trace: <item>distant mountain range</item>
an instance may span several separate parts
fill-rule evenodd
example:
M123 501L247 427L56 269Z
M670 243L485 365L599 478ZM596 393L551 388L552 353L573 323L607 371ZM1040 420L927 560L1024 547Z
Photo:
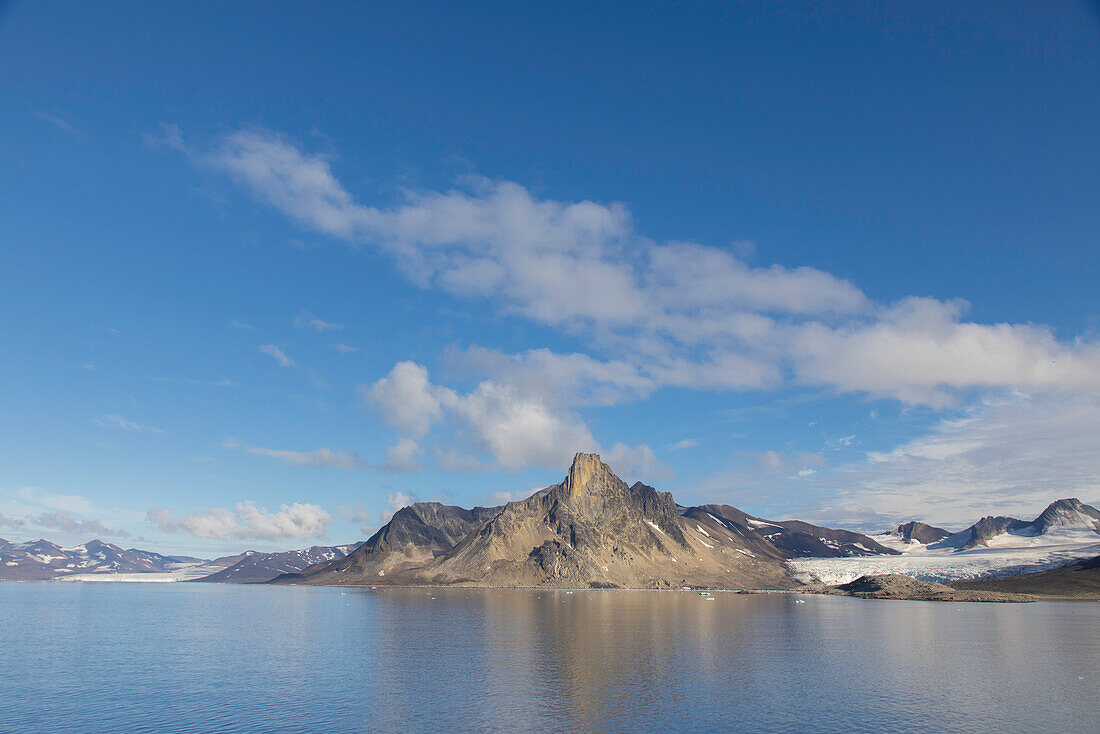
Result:
M134 549L125 550L115 545L98 540L94 540L71 548L65 548L41 539L23 543L13 543L0 538L0 579L23 580L37 580L52 579L72 574L167 573L184 566L202 563L201 559L184 556L166 556L149 551Z
M874 536L879 543L901 552L899 556L879 556L855 559L800 558L790 564L797 578L804 581L832 584L845 584L862 576L900 574L924 581L951 582L968 579L1007 577L1053 569L1100 555L1100 511L1072 497L1055 501L1033 520L1027 521L1005 516L987 516L958 533L916 522L910 522Z
M344 557L362 543L336 546L314 546L307 549L273 553L263 553L255 551L247 551L240 555L215 559L211 564L226 565L224 570L192 580L204 582L247 583L260 583L269 581L283 574L301 572L310 567Z
M78 546L66 548L41 539L18 544L0 538L0 580L62 580L69 578L80 580L155 580L207 581L237 583L253 583L269 581L283 574L303 571L311 566L345 556L361 543L336 546L315 546L309 549L272 553L249 551L236 555L207 560L186 556L167 556L139 549L125 549L96 539Z
M915 521L907 523L875 536L879 541L896 549L901 545L910 546L917 544L924 545L931 549L945 549L964 550L1001 545L1019 539L1032 539L1048 536L1071 534L1082 534L1087 538L1093 533L1100 535L1100 511L1073 497L1052 502L1035 520L1027 521L1005 516L987 516L963 530L956 533Z
M727 505L679 506L671 495L639 482L629 486L594 454L577 454L565 479L522 500L495 507L462 508L433 502L415 503L396 512L388 523L365 542L271 553L251 551L210 561L123 548L96 540L68 549L43 540L17 544L0 539L0 580L103 579L125 574L127 580L188 580L205 582L340 585L433 585L668 588L699 586L714 588L787 588L806 577L839 583L869 572L902 573L937 580L985 576L1021 566L1036 571L1083 557L1094 547L1100 555L1100 511L1075 499L1057 500L1032 521L990 515L957 534L913 520L874 536L792 520L775 521L753 516Z

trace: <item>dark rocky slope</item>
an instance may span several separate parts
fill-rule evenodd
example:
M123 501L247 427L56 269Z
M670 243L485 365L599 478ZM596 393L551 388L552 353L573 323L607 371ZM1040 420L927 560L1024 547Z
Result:
M331 546L315 546L305 549L271 553L247 551L239 556L227 560L236 560L221 571L193 580L197 582L258 583L269 581L284 574L301 572L307 568L347 556L359 543L351 545ZM216 564L224 559L216 559L211 565Z
M916 521L910 521L895 528L890 533L897 536L905 543L917 542L926 546L944 540L952 534L947 530Z
M964 590L1028 594L1040 597L1047 597L1071 599L1100 599L1100 555L1093 558L1069 564L1060 568L1005 578L964 580L951 582L950 586L959 590Z
M961 590L940 583L917 580L908 576L893 574L863 576L849 583L827 588L826 593L853 596L871 599L883 599L921 601L1018 602L1035 601L1026 595L1000 592Z
M743 538L762 540L783 558L820 557L843 557L887 554L896 555L898 551L886 547L869 537L855 532L827 528L796 520L772 521L751 516L729 505L704 505L685 509L684 516L703 522L710 518L724 527L737 533Z

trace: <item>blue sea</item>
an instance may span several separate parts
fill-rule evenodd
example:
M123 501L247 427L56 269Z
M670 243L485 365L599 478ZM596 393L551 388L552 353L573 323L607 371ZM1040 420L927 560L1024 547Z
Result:
M1095 732L1100 730L1100 603L975 604L880 601L820 596L715 594L712 601L693 592L565 591L444 589L347 589L162 583L0 583L0 732L425 732L572 731L951 732Z

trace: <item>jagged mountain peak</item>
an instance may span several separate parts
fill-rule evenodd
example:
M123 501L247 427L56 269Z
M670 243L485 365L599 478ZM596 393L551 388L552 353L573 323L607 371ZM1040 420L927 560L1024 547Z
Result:
M1042 534L1054 529L1086 529L1100 532L1100 513L1097 509L1085 504L1076 498L1064 498L1051 503L1035 520L1032 524L1036 534Z
M576 499L586 495L605 493L609 491L623 493L627 488L626 484L604 463L597 454L577 453L571 465L567 476L562 486L566 496L572 499Z

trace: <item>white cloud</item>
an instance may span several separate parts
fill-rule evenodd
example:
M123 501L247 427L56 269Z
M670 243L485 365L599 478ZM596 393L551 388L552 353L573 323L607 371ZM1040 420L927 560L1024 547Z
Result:
M384 420L390 425L415 435L423 435L436 422L441 419L443 411L442 401L451 399L450 391L430 385L427 368L412 362L398 362L387 377L381 378L364 391L365 398L378 408Z
M536 396L525 394L510 386L485 380L470 393L454 402L454 413L470 430L475 443L494 458L499 466L508 469L519 469L531 466L557 467L568 466L575 452L596 450L598 446L587 427L578 417L557 410Z
M147 522L165 532L219 540L244 539L277 540L294 538L325 537L325 529L332 517L318 505L299 503L281 506L276 513L247 501L237 503L234 509L216 508L176 516L167 508L152 508L147 515Z
M294 367L295 363L284 351L274 344L267 344L259 347L258 350L262 353L271 357L277 361L283 368Z
M361 352L362 350L356 347L343 343L333 343L329 345L331 349L342 354L347 354Z
M678 451L690 448L696 447L699 443L697 439L691 438L686 438L664 447L669 451Z
M1100 347L1082 342L1067 344L1059 342L1047 327L1006 324L984 325L962 322L959 317L965 305L912 297L882 310L875 321L833 328L817 323L805 324L789 332L793 360L799 380L807 384L830 386L843 392L864 391L877 396L896 398L910 404L925 404L937 408L956 404L959 389L1001 387L1041 390L1056 388L1100 389Z
M222 444L223 448L279 459L290 465L309 467L328 467L345 470L355 470L369 468L369 464L360 459L359 455L354 452L341 451L324 448L306 451L277 450L248 445L232 438L226 438Z
M0 529L19 529L25 525L25 521L19 518L7 516L0 512Z
M413 439L403 438L395 445L387 448L384 470L394 472L408 472L417 471L420 467L418 457L423 451Z
M436 457L441 466L452 471L470 471L488 468L515 470L531 466L558 468L568 465L576 451L597 451L601 448L583 421L566 406L573 401L603 402L600 378L582 394L571 389L569 371L576 369L594 374L604 369L611 390L625 384L632 390L636 383L628 371L624 382L617 366L602 366L586 358L559 358L541 350L515 359L485 350L471 350L474 360L487 364L499 379L484 380L465 395L431 383L426 367L410 362L398 363L389 374L364 391L369 401L377 406L386 422L402 430L421 436L437 424L448 420L473 446L494 459L491 468L476 457L458 452L456 448L436 449ZM662 475L665 470L647 445L631 449L619 444L613 448L623 465L646 475ZM555 370L567 377L556 384L537 378ZM414 445L410 440L405 447L411 452Z
M293 320L294 326L298 328L309 329L317 331L328 331L343 329L343 324L327 322L317 317L310 312L303 310Z
M159 428L139 424L120 415L112 414L93 419L94 423L102 427L113 428L136 432L162 434L166 432Z
M248 323L236 319L232 319L228 322L228 326L235 329L252 331L256 330L256 327Z

